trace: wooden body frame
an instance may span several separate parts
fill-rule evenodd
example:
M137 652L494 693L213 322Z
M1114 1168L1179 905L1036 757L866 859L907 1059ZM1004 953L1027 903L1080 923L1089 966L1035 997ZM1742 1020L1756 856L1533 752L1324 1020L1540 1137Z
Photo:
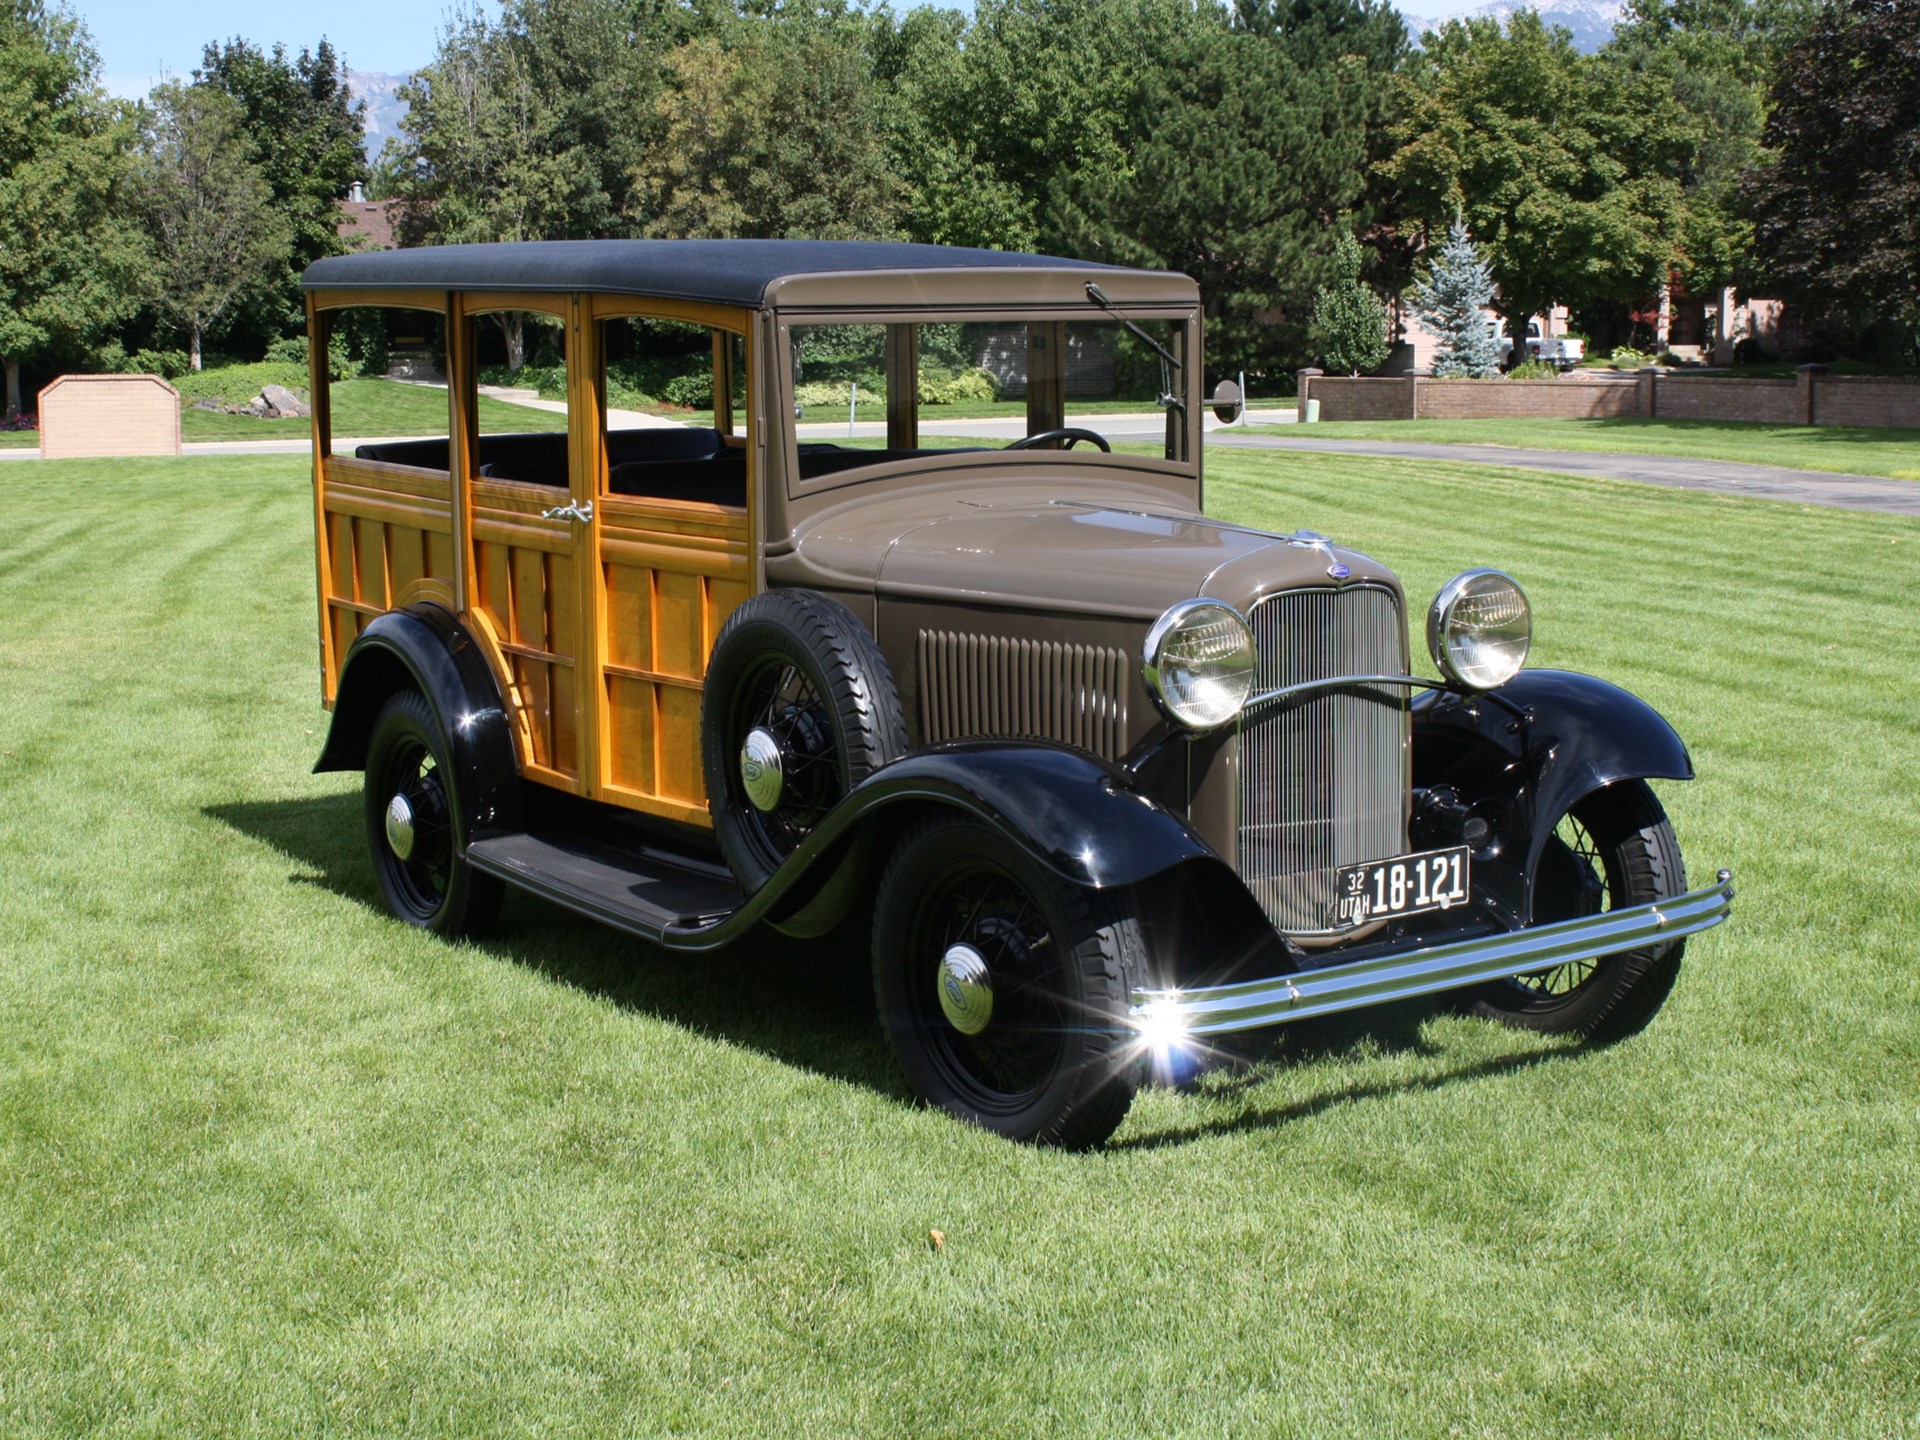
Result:
M714 304L586 293L356 289L311 291L307 297L313 425L316 552L323 700L331 707L351 641L386 610L430 600L453 612L479 643L508 707L521 774L548 787L698 826L710 826L699 744L699 713L707 658L724 618L761 585L753 543L764 457L754 311ZM746 507L612 494L608 490L602 321L628 317L683 320L714 329L715 425L746 449ZM409 309L438 314L446 325L449 467L443 471L333 454L326 357L334 313L351 308ZM563 324L568 383L566 489L481 474L474 331L482 316L504 310L550 314ZM729 335L746 343L747 394L734 395ZM542 513L568 505L593 517L585 522Z

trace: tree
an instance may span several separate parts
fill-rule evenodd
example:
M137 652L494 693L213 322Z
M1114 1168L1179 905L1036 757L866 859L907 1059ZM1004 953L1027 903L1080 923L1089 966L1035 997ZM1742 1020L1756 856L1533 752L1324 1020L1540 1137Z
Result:
M1337 239L1334 260L1336 277L1316 293L1309 332L1323 364L1330 370L1355 375L1378 368L1388 356L1387 309L1375 293L1361 281L1362 251L1353 236L1343 233Z
M1679 111L1682 132L1675 156L1684 209L1675 268L1689 292L1699 294L1747 280L1752 273L1752 225L1739 185L1741 175L1760 161L1769 90L1781 53L1809 20L1814 0L1631 0L1602 58L1670 95Z
M1455 21L1429 36L1397 81L1403 109L1394 134L1398 147L1381 171L1395 184L1402 209L1435 235L1458 213L1486 250L1500 307L1514 336L1525 336L1528 319L1560 303L1579 305L1639 299L1666 281L1679 253L1684 211L1680 180L1686 137L1679 110L1652 77L1576 52L1566 31L1544 27L1535 11L1514 12L1505 31L1493 20Z
M139 177L139 207L153 245L156 308L188 333L190 370L201 370L203 336L249 286L286 264L293 233L288 217L275 203L272 187L251 156L239 103L215 87L167 82L152 91Z
M270 190L273 207L287 222L290 241L278 263L261 270L233 308L232 328L257 349L271 338L304 330L304 307L299 285L300 273L315 260L350 248L340 234L338 206L355 182L367 178L362 107L353 100L346 83L345 66L327 40L291 59L281 44L266 52L242 38L205 46L194 81L231 97L238 107L234 126Z
M671 238L702 237L888 239L900 236L899 216L906 187L891 171L885 123L862 36L849 25L799 21L774 27L746 21L720 36L695 39L674 51L667 64L673 82L655 104L659 140L634 169L635 199L649 235Z
M0 0L0 366L4 367L5 417L13 420L21 410L20 364L59 349L81 350L131 312L139 303L142 259L137 236L128 222L125 203L134 127L121 108L108 100L97 82L98 63L83 31L68 14L48 11L39 0Z
M1893 347L1911 362L1920 346L1920 7L1904 0L1848 0L1823 10L1803 40L1789 49L1772 90L1773 110L1764 138L1778 158L1749 172L1743 187L1755 214L1755 245L1764 274L1786 295L1859 326L1892 329Z
M1062 196L1075 177L1090 173L1127 175L1140 135L1133 100L1142 76L1161 65L1188 35L1219 24L1218 12L1180 0L978 0L971 22L929 10L910 12L897 27L884 23L872 43L877 77L894 92L888 111L895 170L914 190L905 221L913 238L1024 249L1067 250L1082 241L1063 213Z
M1489 265L1470 238L1463 221L1456 217L1449 229L1448 238L1434 256L1427 277L1417 285L1411 298L1422 320L1441 342L1434 369L1435 376L1484 378L1495 374L1501 359L1487 312L1495 292Z
M1291 369L1309 352L1307 324L1315 289L1334 275L1328 232L1365 228L1370 156L1380 140L1393 71L1405 49L1405 30L1389 10L1368 0L1302 0L1257 11L1259 29L1241 22L1206 26L1155 57L1136 82L1123 129L1133 140L1126 163L1093 167L1063 182L1062 224L1073 247L1093 258L1186 271L1200 283L1208 318L1212 360L1221 370Z

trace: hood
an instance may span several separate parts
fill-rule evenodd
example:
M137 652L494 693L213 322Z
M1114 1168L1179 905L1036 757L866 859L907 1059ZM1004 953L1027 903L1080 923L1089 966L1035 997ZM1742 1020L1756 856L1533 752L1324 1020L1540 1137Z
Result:
M1064 500L1032 504L959 504L948 514L899 534L880 562L878 596L923 598L1154 619L1175 601L1206 595L1245 610L1265 594L1284 589L1373 579L1398 589L1389 571L1366 557L1321 539L1279 536L1164 508L1130 508Z

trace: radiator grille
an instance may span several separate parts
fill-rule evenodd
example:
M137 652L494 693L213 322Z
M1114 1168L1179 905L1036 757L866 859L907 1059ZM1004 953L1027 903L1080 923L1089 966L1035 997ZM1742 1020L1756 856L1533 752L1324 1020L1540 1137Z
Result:
M1405 851L1409 763L1407 740L1408 691L1375 688L1327 693L1265 712L1243 726L1238 864L1241 876L1278 930L1297 935L1336 933L1328 918L1339 868ZM1407 674L1406 626L1396 596L1381 587L1363 586L1283 592L1258 603L1250 615L1260 659L1256 692L1344 674Z
M994 636L922 630L918 640L920 723L926 743L967 738L1034 738L1075 745L1111 759L1123 753L1126 733L1126 687L1130 666L1121 650Z

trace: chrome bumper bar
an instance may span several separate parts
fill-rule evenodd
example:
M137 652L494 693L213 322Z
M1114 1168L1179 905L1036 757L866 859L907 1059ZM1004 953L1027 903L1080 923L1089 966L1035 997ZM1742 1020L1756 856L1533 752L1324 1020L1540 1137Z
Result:
M1144 1033L1163 1036L1173 1033L1199 1036L1255 1028L1507 978L1565 963L1609 955L1702 932L1727 919L1734 893L1730 871L1721 870L1714 885L1673 898L1573 920L1415 950L1402 950L1351 963L1247 982L1188 990L1134 988L1129 1020Z

